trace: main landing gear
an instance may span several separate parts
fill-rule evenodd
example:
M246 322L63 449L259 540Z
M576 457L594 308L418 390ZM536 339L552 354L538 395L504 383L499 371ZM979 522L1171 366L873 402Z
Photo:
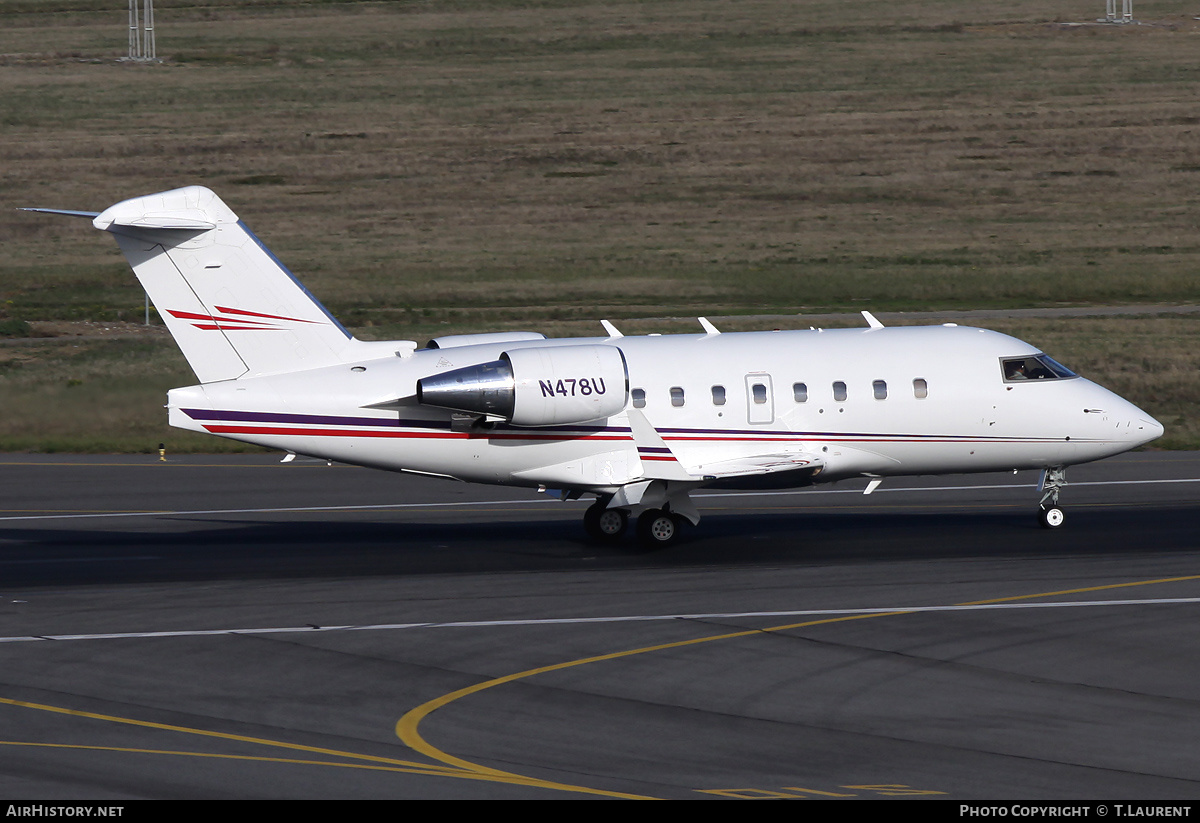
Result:
M646 549L664 548L673 544L680 535L684 518L665 509L648 509L637 517L636 532L639 543ZM584 517L584 528L591 537L606 542L615 542L621 539L628 525L629 513L626 509L608 507L611 498L601 497L586 510Z
M650 509L640 515L637 522L637 535L640 544L647 548L662 548L670 545L676 541L681 531L682 519L676 515L661 509Z
M1046 468L1042 473L1039 488L1043 493L1039 506L1039 522L1041 527L1045 529L1058 529L1064 524L1065 516L1063 509L1059 506L1059 496L1061 488L1067 485L1065 474L1065 467L1061 466Z
M624 534L628 521L628 511L621 509L607 507L610 499L601 497L586 510L584 517L584 523L585 529L590 536L599 540L614 541L620 539Z

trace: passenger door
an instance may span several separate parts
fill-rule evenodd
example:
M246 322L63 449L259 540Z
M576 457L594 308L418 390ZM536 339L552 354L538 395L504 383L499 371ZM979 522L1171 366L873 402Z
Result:
M748 408L748 422L752 424L768 424L773 422L774 418L773 387L770 375L763 373L752 373L745 376Z

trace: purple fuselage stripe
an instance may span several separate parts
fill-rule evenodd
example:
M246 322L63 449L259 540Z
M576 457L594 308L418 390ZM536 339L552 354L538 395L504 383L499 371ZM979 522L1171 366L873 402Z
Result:
M819 432L763 430L662 428L657 431L671 439L711 438L715 440L752 438L767 441L789 441L808 439L891 441L895 440L991 443L1059 442L1059 438L1001 437L984 437L968 435L862 432ZM379 417L361 417L224 410L181 409L186 414L196 421L220 421L252 424L257 423L352 426L400 429L450 430L450 421L423 419L395 419ZM631 434L629 427L587 426L537 426L539 432L564 433L598 433ZM497 424L493 431L529 432L528 428ZM1075 442L1090 442L1082 439Z

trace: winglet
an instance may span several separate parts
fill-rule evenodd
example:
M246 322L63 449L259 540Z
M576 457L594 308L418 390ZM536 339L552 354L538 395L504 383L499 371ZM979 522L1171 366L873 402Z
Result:
M702 479L688 473L654 427L638 409L628 409L627 416L645 478L668 480L697 480Z
M705 317L697 317L698 321L705 331L707 335L719 335L721 332Z
M867 310L862 310L861 313L872 329L884 328L884 325Z

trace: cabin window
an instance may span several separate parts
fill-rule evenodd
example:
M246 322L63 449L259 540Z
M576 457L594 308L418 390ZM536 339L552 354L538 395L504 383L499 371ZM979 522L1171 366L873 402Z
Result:
M645 390L640 388L634 388L631 392L633 407L639 409L644 408L646 404L645 396Z
M841 402L847 400L847 388L845 383L841 381L837 381L833 383L833 392L835 401Z
M675 407L680 407L684 406L685 399L684 396L684 389L681 387L673 387L670 389L671 405Z
M887 397L887 385L885 380L873 380L873 397L878 400L885 400Z
M919 399L925 399L928 395L927 380L920 378L913 379L913 386L914 396Z
M752 384L752 397L753 403L760 405L766 404L768 398L767 389L765 385L761 383Z
M808 398L807 383L793 383L793 394L795 402L800 403L805 403Z
M722 406L726 404L726 394L725 387L720 385L715 385L711 387L713 405Z

